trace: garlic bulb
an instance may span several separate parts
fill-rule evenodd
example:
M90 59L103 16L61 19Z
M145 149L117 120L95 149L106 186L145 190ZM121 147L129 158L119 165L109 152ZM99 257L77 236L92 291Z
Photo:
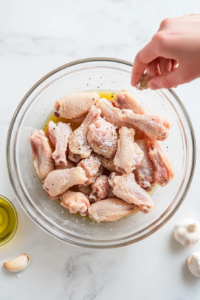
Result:
M185 262L188 266L189 271L195 276L198 277L200 277L200 252L194 252Z
M191 218L187 218L175 224L174 229L174 236L176 240L186 247L189 246L194 245L198 242L200 233L200 224L196 222L192 219Z
M27 267L30 262L30 260L28 256L26 255L28 254L24 254L16 258L5 263L4 262L4 266L8 271L13 272L18 272L22 271Z

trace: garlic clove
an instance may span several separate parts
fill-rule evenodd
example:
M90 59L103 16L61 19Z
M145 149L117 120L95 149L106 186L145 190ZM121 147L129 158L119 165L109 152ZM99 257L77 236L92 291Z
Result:
M200 235L200 224L192 219L191 218L187 218L176 223L174 227L174 236L177 241L181 243L184 247L188 247L189 246L194 245L199 241Z
M22 271L27 267L30 262L30 260L27 254L24 254L14 259L4 263L4 266L8 271L13 272L18 272Z
M200 252L194 252L191 256L187 258L185 262L188 266L189 271L196 277L200 277Z

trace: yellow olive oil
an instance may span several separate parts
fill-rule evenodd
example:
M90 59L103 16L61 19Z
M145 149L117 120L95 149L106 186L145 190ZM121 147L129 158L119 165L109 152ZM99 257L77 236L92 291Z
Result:
M111 101L115 101L115 97L117 93L116 92L108 91L98 91L98 93L101 99L102 98L106 98L106 99Z
M14 235L16 231L18 222L16 210L15 209L11 202L9 200L2 196L0 196L0 246L8 242Z

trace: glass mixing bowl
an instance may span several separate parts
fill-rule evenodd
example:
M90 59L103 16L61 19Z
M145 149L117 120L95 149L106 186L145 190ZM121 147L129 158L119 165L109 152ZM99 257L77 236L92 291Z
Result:
M44 230L60 240L77 245L94 248L109 248L127 245L141 240L153 233L166 223L181 205L188 191L193 175L195 163L195 138L190 119L183 105L173 90L163 90L155 91L149 90L139 91L132 87L130 83L132 64L121 60L106 58L94 58L77 61L64 65L49 73L35 84L24 97L18 107L11 121L7 141L7 162L10 180L16 195L21 205L30 218ZM83 91L100 90L119 91L125 89L134 92L141 102L151 113L164 115L171 125L169 136L164 145L173 164L175 173L174 179L165 187L157 187L152 196L155 205L152 211L148 214L139 213L113 223L96 223L90 219L71 214L55 201L49 199L44 192L40 181L37 177L32 161L32 155L29 138L33 130L42 128L45 121L52 111L56 100L68 94Z

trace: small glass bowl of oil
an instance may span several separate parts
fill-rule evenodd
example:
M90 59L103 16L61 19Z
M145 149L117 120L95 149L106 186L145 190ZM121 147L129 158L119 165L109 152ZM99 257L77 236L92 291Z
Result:
M5 197L1 195L0 196L0 246L4 245L5 244L12 239L16 232L18 225L18 219L16 210L12 203Z

